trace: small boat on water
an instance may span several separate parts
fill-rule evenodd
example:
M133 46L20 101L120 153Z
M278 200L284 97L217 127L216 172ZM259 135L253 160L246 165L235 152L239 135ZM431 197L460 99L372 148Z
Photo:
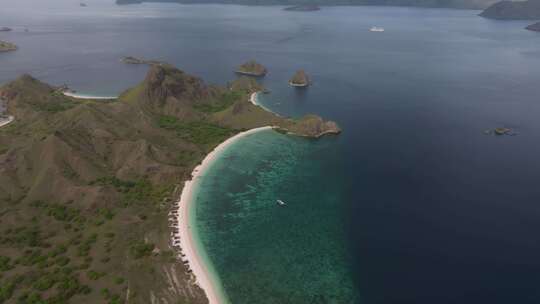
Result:
M283 201L278 199L277 201L276 201L279 206L286 206L287 204Z
M377 27L375 26L370 29L371 32L383 32L385 31L384 28L380 27Z

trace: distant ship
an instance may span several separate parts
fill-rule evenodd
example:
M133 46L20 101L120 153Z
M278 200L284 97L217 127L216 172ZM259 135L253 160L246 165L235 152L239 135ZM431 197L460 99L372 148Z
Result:
M370 31L373 32L383 32L385 31L384 28L379 27L375 27L375 26L371 28Z
M281 200L278 200L276 201L279 206L286 206L286 203Z

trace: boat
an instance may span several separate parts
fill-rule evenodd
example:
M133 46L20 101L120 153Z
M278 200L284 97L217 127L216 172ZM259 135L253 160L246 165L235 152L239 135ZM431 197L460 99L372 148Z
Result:
M375 26L370 29L371 32L383 32L385 31L384 28L380 27L377 27Z
M278 199L277 201L276 201L279 206L286 206L286 203L283 201Z

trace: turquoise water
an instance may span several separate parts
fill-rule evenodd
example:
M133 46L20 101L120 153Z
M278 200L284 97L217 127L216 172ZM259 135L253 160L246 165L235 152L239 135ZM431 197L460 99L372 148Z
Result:
M232 303L354 303L357 299L346 248L343 213L344 206L342 172L339 153L332 138L316 141L284 135L271 131L264 131L241 139L225 151L200 180L196 201L196 223L200 238L229 298ZM288 205L282 208L276 204L277 198L285 201Z

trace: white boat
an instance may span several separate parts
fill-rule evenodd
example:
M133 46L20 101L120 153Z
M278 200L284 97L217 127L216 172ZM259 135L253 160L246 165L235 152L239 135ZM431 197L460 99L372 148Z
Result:
M384 28L380 27L375 27L375 26L371 28L370 31L373 32L383 32L385 31Z
M279 206L286 206L286 203L281 200L278 200L276 201Z

